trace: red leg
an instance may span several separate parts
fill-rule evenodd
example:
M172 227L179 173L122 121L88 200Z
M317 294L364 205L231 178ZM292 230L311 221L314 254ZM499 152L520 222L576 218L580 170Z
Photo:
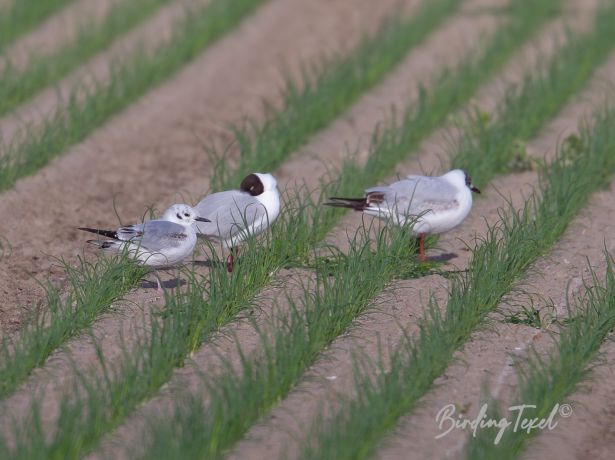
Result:
M235 247L237 248L231 248L229 254L227 258L227 270L230 274L231 273L233 272L234 264L234 258L239 255L239 247Z
M427 258L425 253L424 240L425 235L424 234L420 234L419 239L419 258L420 262L427 262Z
M229 254L227 258L227 272L232 274L234 266L234 261L233 248L231 248Z

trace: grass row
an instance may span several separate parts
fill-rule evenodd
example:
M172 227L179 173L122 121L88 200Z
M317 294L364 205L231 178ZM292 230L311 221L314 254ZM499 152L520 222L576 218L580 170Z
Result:
M25 68L18 68L9 61L5 62L0 75L0 116L4 115L31 97L37 92L44 88L57 82L71 71L99 52L105 49L120 35L128 31L155 12L161 6L170 2L170 0L123 0L114 6L100 24L90 20L81 24L74 39L49 55L41 55L32 53Z
M551 351L545 356L531 348L529 357L525 362L519 363L518 374L517 399L510 405L534 404L536 408L526 408L523 414L525 418L548 419L552 411L577 389L580 383L590 376L591 368L599 356L599 349L615 326L615 281L614 262L612 256L606 253L607 272L602 282L592 269L591 285L585 284L585 295L568 303L568 311L573 315L555 338ZM476 438L470 438L466 446L466 458L477 459L514 459L519 457L527 444L538 432L536 428L532 430L516 429L508 427L497 444L493 443L498 433L490 429L480 430ZM494 409L498 407L496 401L491 401L492 412L488 416L500 419L507 416Z
M58 314L51 314L47 319L35 318L23 329L16 339L4 339L0 350L8 365L0 367L0 397L8 395L23 381L35 367L41 364L56 348L79 332L79 326L86 326L90 324L117 299L136 286L139 280L138 276L127 276L130 282L114 283L117 275L127 265L123 259L110 259L91 264L82 261L79 268L66 272L71 288L65 301L58 303L58 292L53 289L49 289L46 301L51 307L58 305ZM132 90L143 91L143 87L130 88L130 82L152 84L165 73L177 68L184 62L229 29L251 11L261 0L214 0L203 10L186 20L187 29L177 33L171 43L165 49L165 54L157 57L140 54L143 64L149 64L152 71L157 58L163 59L172 55L173 50L182 51L169 62L159 61L161 73L148 76L138 74L147 71L148 67L129 69L125 67L117 73L108 90L109 100L86 99L86 108L79 109L75 104L67 118L61 117L48 123L49 133L41 138L25 139L20 148L26 149L38 165L47 162L45 150L58 151L71 144L75 137L86 135L99 120L97 113L100 105L102 118L107 109L126 105L130 99L126 93ZM68 301L82 298L92 307L78 309L84 321L73 322L73 310L76 306ZM132 80L122 81L122 75L129 70L134 73ZM10 156L0 158L0 165L7 165ZM13 170L14 165L4 170L0 167L0 174ZM37 169L31 162L22 167ZM87 280L99 280L101 284L91 283ZM106 296L100 297L101 287ZM122 95L126 96L126 101L122 100Z
M144 275L146 270L136 265L128 256L111 259L100 258L92 262L80 258L76 267L62 261L69 287L67 295L63 296L60 289L51 284L45 285L47 301L46 309L39 313L19 331L17 339L10 340L6 337L0 344L0 398L6 397L27 377L34 368L43 364L52 351L59 347L76 334L91 325L96 317L111 304L119 299L125 290L135 285Z
M86 391L88 400L87 407L68 404L62 406L59 425L66 428L59 428L56 437L58 441L47 447L44 455L77 455L74 449L74 439L90 441L112 427L142 399L150 395L166 381L174 367L181 364L186 354L195 348L215 329L229 320L248 303L249 298L269 281L271 267L281 267L291 256L291 250L275 252L279 255L273 263L267 260L268 251L247 251L258 258L259 264L250 264L246 255L242 257L242 266L257 265L263 269L249 271L249 277L238 269L231 278L222 270L212 270L212 280L205 284L197 282L195 291L188 292L177 302L167 299L167 310L173 314L165 317L163 323L152 324L152 333L136 352L124 356L124 362L112 372L115 378L103 379L105 389L98 388L94 391ZM304 229L304 234L291 240L306 242L305 253L315 234L325 235L324 227L329 228L331 224L314 218L315 226L299 225L293 228ZM74 419L85 414L92 423L85 429L79 424L73 424ZM139 389L129 394L125 394L126 383L135 380L148 383L129 384ZM28 457L37 454L27 449L18 449ZM77 443L80 449L88 449L87 441ZM204 297L211 308L201 309ZM172 341L181 342L181 346L167 346ZM42 447L40 442L27 442L31 446ZM98 417L106 414L104 424ZM322 230L310 233L319 225ZM177 313L187 311L192 313L187 315ZM113 407L112 414L107 413L109 407ZM206 293L202 290L204 286L209 286ZM121 400L121 405L114 402L117 398ZM295 215L308 215L297 211ZM293 245L292 252L297 251L297 247ZM283 231L287 236L291 231ZM77 435L72 429L80 431Z
M610 128L615 120L615 110L597 113L591 127L582 129L579 137L575 137L565 144L552 164L541 175L540 185L520 212L511 206L502 212L500 221L489 228L487 234L474 249L466 276L460 275L451 279L448 303L443 310L433 298L430 302L416 337L407 335L394 350L388 362L379 362L380 369L391 369L374 377L368 373L360 372L356 374L357 399L345 401L341 409L325 423L315 424L302 448L302 458L367 458L374 453L382 438L393 428L400 417L409 412L432 386L433 382L452 363L454 352L464 345L474 330L481 325L532 264L552 247L593 192L608 183L608 179L615 170L615 135Z
M240 152L239 163L231 169L224 152L210 151L215 159L216 171L211 185L215 190L237 185L246 174L256 170L271 170L279 166L284 159L307 141L312 134L326 126L344 111L364 93L376 84L398 64L411 48L419 44L445 20L458 10L461 2L457 0L423 1L416 13L406 20L396 16L385 23L374 37L365 37L350 55L327 58L313 66L304 68L301 80L297 83L288 78L285 86L283 110L269 112L266 122L261 126L249 121L243 126L233 127Z
M240 155L236 166L232 170L222 152L209 151L217 158L213 183L214 190L235 186L245 174L255 170L270 170L275 168L313 132L332 120L334 116L326 115L325 107L340 106L339 102L334 102L336 97L346 98L350 102L358 96L344 96L347 87L352 87L352 76L373 73L373 55L386 54L386 36L397 37L401 32L394 32L382 33L383 39L378 40L379 46L367 39L359 48L357 54L364 55L362 67L357 66L358 59L355 55L348 62L337 60L317 71L315 77L305 74L302 92L292 81L287 82L286 110L272 114L261 128L249 121L247 128L236 128L235 132L240 148ZM559 13L562 0L549 0L538 3L525 0L512 0L506 9L505 23L483 49L452 70L448 69L435 78L430 91L420 86L419 101L404 113L400 124L412 127L403 131L383 129L390 137L389 142L413 148L439 125L448 115L466 103L475 91L503 66L515 51L547 21ZM361 193L363 184L353 179L354 186L347 193ZM390 169L402 156L391 156L388 165ZM392 22L394 29L400 27L399 23ZM376 132L375 137L381 136L383 132ZM383 176L372 175L378 180ZM406 156L411 148L402 153ZM386 161L383 156L378 162Z
M470 129L465 130L461 141L456 147L452 162L453 167L471 171L474 182L480 186L497 174L535 166L526 155L525 142L533 137L549 118L555 115L571 97L585 85L597 66L604 62L615 46L615 30L612 26L615 21L615 3L604 3L595 16L591 31L586 34L569 34L564 45L546 65L542 64L536 72L528 73L520 84L509 89L503 102L492 118L478 110L471 114L468 124Z
M141 346L124 356L124 360L110 371L111 378L102 380L88 379L83 388L95 387L96 391L87 391L84 397L63 404L57 431L51 443L27 438L31 436L40 436L43 430L20 431L20 447L15 453L33 455L27 446L35 446L39 449L47 449L45 453L60 452L64 455L75 455L76 448L86 451L94 445L99 437L114 426L142 400L148 397L167 380L174 366L181 365L186 354L195 348L223 323L227 322L248 305L252 296L269 281L272 269L302 252L295 244L299 241L313 242L315 236L322 232L310 231L308 236L289 238L300 232L313 230L314 226L302 225L299 219L288 230L282 231L283 238L276 238L278 247L272 242L272 249L248 251L249 256L243 259L244 272L239 271L229 278L221 269L211 270L209 283L188 283L195 289L178 290L172 295L180 296L179 300L167 299L167 313L161 323L154 322L150 333ZM421 128L431 131L444 119L447 113L469 98L477 86L503 64L502 55L510 55L523 40L519 35L520 29L527 36L540 25L534 13L530 21L513 21L514 27L506 28L501 33L511 37L504 49L494 49L472 66L468 64L463 67L464 76L473 77L460 87L455 78L441 78L439 89L446 89L448 93L435 92L432 100L424 93L415 113L422 123L413 136L404 135L400 137L404 141L418 142L426 133ZM386 141L397 142L399 138L383 136ZM550 11L542 16L543 23L550 15ZM320 221L324 218L317 215L314 220ZM535 28L524 27L529 23ZM74 419L82 421L75 425ZM301 217L307 213L297 213ZM358 182L351 185L356 188ZM308 251L310 244L305 246Z
M390 252L380 243L377 255L364 250L367 244L363 239L359 245L355 239L351 251L342 264L333 264L333 279L339 280L339 284L321 281L315 290L306 289L306 295L302 308L292 308L292 315L281 322L270 342L266 340L264 345L265 355L242 359L242 372L231 370L208 383L208 390L212 396L209 405L203 405L203 400L190 399L171 416L153 426L150 444L142 456L147 457L187 457L197 452L206 457L219 456L226 445L231 445L261 416L288 392L321 350L337 336L368 304L370 299L385 286L392 273L413 272L413 267L402 267L394 249ZM405 123L380 133L373 144L368 166L363 169L350 162L338 176L340 182L329 188L337 194L347 193L359 183L365 184L378 179L395 163L401 159L413 143L412 127L422 127L422 111L418 110L413 117L406 115ZM364 266L379 267L379 260L387 260L389 268L370 271L383 274L380 280L365 280ZM569 94L564 93L558 102L561 108ZM342 294L351 300L342 300ZM407 250L411 250L406 241Z
M262 340L261 350L247 356L239 349L241 362L238 370L227 361L222 373L214 371L205 380L205 394L185 396L176 403L174 412L165 414L149 425L146 434L146 448L132 449L130 457L147 459L160 458L221 458L235 443L241 439L252 425L294 387L308 367L313 364L323 350L349 326L355 318L368 308L377 294L395 277L402 273L406 276L416 276L421 272L415 257L414 240L407 229L394 228L391 232L377 231L374 239L369 228L361 227L350 239L348 252L344 254L333 251L328 259L316 259L316 281L302 283L303 297L298 301L288 297L284 315L279 313L272 322L258 329Z
M11 0L10 3L0 9L0 51L4 49L7 45L19 37L31 30L45 19L73 1L74 0Z
M205 6L192 8L175 26L172 39L152 49L143 46L129 56L116 59L109 63L109 80L99 81L85 87L78 85L54 113L46 117L40 126L23 128L2 150L0 158L0 191L11 188L18 179L33 173L45 165L53 158L63 153L71 146L83 139L112 116L128 106L148 91L168 78L215 41L234 27L265 0L213 0Z
M339 58L329 67L323 65L316 73L315 79L299 84L288 83L284 107L278 112L271 114L271 118L259 129L243 132L237 131L242 147L241 161L237 169L231 174L229 170L217 168L211 181L221 189L236 187L239 182L236 178L251 170L263 170L276 166L297 147L319 128L323 126L352 101L364 90L371 86L389 70L396 60L401 59L404 50L416 44L455 10L455 2L446 1L428 2L418 11L416 16L408 20L385 25L375 37L363 41L361 45L346 58ZM37 329L26 329L20 340L29 345L17 345L16 352L10 358L9 362L23 362L10 376L10 370L5 377L0 372L0 382L4 390L1 394L6 394L16 387L34 366L40 364L40 360L29 360L25 355L33 352L28 349L44 350L49 355L59 343L46 341L46 335L33 334ZM111 264L98 265L97 275L100 279L111 278L114 270ZM119 297L137 284L132 285L124 284L117 286L115 298ZM94 316L105 309L102 305L96 309L86 310ZM78 331L70 325L59 324L52 327ZM385 50L392 49L392 57L387 57ZM52 320L64 321L62 316L56 316ZM79 119L79 113L75 112L75 121ZM267 166L256 168L256 163ZM393 39L396 43L391 49L391 43ZM291 119L291 126L286 125ZM440 112L445 113L446 107Z

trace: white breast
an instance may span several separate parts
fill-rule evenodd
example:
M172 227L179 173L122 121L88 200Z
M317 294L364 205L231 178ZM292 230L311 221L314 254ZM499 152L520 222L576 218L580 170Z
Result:
M273 191L267 191L256 197L256 198L261 205L265 207L266 215L258 219L250 225L248 231L244 232L240 232L225 240L224 244L227 249L237 246L248 238L249 235L257 236L265 230L278 218L280 211L280 203L279 194L277 190Z
M447 232L460 225L469 213L472 207L472 195L469 189L465 188L457 194L450 208L442 209L435 211L431 210L419 217L413 228L413 234L417 235L424 234L437 234Z

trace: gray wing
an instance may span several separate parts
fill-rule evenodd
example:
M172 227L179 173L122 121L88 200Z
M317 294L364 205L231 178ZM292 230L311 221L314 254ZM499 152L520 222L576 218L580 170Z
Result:
M390 209L396 209L401 213L412 215L419 215L429 210L431 210L435 212L453 208L459 205L456 198L457 192L456 188L446 181L438 177L418 176L408 176L407 178L396 182L389 186L379 187L375 187L365 190L369 203L370 195L379 198L380 203L374 202L374 204L385 206Z
M119 228L117 231L117 237L119 240L126 241L132 240L134 238L139 238L143 236L145 224L141 223L142 224L136 224Z
M163 220L153 220L144 223L126 227L123 227L118 230L118 237L123 240L132 242L147 251L156 252L180 246L189 238L186 228L178 224Z
M237 234L255 222L266 216L266 209L257 199L246 193L236 190L220 192L209 195L196 205L195 208L200 216L210 219L213 222L199 222L192 225L196 231L206 236L212 236L224 238L228 238Z

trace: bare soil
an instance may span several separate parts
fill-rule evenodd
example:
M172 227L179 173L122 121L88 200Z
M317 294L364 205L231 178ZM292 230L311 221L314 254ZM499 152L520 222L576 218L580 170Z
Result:
M425 81L438 70L460 58L480 36L485 30L494 25L493 18L486 14L468 14L479 2L469 2L468 8L452 19L420 47L410 52L407 58L384 82L363 97L345 114L328 128L315 136L310 143L301 149L276 172L281 187L291 186L297 181L305 182L308 188L313 189L318 186L320 179L329 167L337 167L348 153L345 147L357 139L366 140L376 124L386 119L392 106L400 108L415 97L414 91L420 81ZM217 359L211 349L221 346L215 342L201 348L192 358L192 365L178 371L171 383L170 388L197 388L200 381L198 375L200 371L210 372ZM298 285L306 274L297 270L283 270L277 277L275 285L263 292L258 302L263 317L258 319L261 324L272 315L273 304L284 303L278 294L280 285ZM168 402L158 400L146 405L143 412L124 425L109 441L109 446L128 445L127 439L135 435L135 428L153 412L157 413L164 406L168 406ZM237 337L245 353L259 347L258 337L247 321L244 325L234 324L224 330L223 335ZM232 347L225 355L234 365L238 365L239 359ZM455 47L447 46L452 41L459 44ZM122 438L123 442L117 442L117 438Z
M15 330L26 312L32 311L44 296L34 277L48 277L61 284L62 272L54 267L54 257L64 257L71 261L82 252L84 239L75 228L79 226L116 226L114 203L123 222L139 221L150 205L162 209L179 200L202 195L208 188L209 162L201 144L201 138L224 145L230 141L228 124L241 122L247 115L262 120L262 100L278 103L284 68L296 73L299 63L317 59L324 51L344 50L355 44L364 31L373 32L382 18L393 11L396 1L368 2L274 0L266 4L231 34L225 37L167 82L116 117L37 174L19 181L16 187L0 195L0 212L6 217L0 225L0 234L12 249L0 262L0 320L2 330ZM199 182L198 190L186 193L187 184Z
M328 51L350 49L364 32L373 33L381 20L393 12L399 1L339 0L272 0L180 72L35 175L20 181L14 189L0 194L0 235L10 243L11 251L0 260L0 335L16 332L26 315L43 306L44 293L33 278L46 279L63 286L63 272L54 266L54 257L63 257L72 262L82 253L85 238L74 229L80 226L116 226L114 202L123 222L139 221L149 205L162 209L174 202L193 202L207 190L211 165L202 148L201 138L225 146L231 138L226 126L247 116L263 120L262 100L278 104L283 69L296 74L301 63L312 61ZM322 406L330 413L342 394L347 396L352 386L352 355L359 349L371 357L399 341L402 326L413 333L431 294L442 304L446 301L447 283L443 276L432 275L418 279L398 281L375 301L375 308L356 322L348 333L337 339L296 388L249 432L230 454L230 458L274 458L293 453L314 416ZM416 97L417 82L424 82L439 69L459 60L484 33L498 25L493 13L505 0L468 0L461 13L446 22L377 87L303 147L276 172L282 188L304 179L314 188L327 168L337 166L350 150L365 160L370 132L377 122L387 118L392 106L399 107ZM378 458L460 458L467 433L456 431L437 441L436 413L444 404L455 403L472 418L478 409L485 381L494 395L507 400L516 386L511 357L525 353L531 343L544 352L552 344L547 335L532 327L503 322L501 315L492 315L489 329L478 330L413 414L404 418L378 454ZM516 295L500 306L506 313L518 313L522 306L539 306L545 313L562 318L567 290L580 292L588 260L599 272L604 270L603 248L615 252L615 238L607 230L613 222L615 181L610 189L596 194L549 255L539 261L521 285L531 296ZM615 411L612 369L615 347L608 343L604 348L604 362L581 392L572 396L574 414L551 432L544 433L529 447L526 458L610 458L615 432L608 422ZM260 348L258 338L248 321L240 320L223 329L218 336L195 353L190 365L176 371L169 385L105 440L101 450L89 458L129 458L123 447L138 442L145 420L172 406L178 389L197 389L199 371L216 372L219 354L237 364L234 336L246 352ZM476 202L469 218L457 229L442 236L431 257L451 258L445 269L465 268L469 259L468 244L498 217L497 211L509 196L519 208L537 180L535 171L495 178ZM559 141L576 129L578 120L601 101L615 75L615 54L582 93L527 146L530 154L550 160ZM93 331L111 362L118 356L120 331L128 338L163 301L149 288L132 291L97 322ZM58 351L13 395L0 404L3 414L21 415L29 408L33 393L47 387L42 418L51 422L57 412L57 395L71 380L66 351ZM480 90L473 103L491 111L499 103L504 83L515 81L540 58L557 46L552 36L563 32L563 22L554 21L506 67L502 75ZM417 171L432 173L445 168L447 147L454 132L448 126L422 144L417 156L399 165L396 171L402 175ZM287 291L310 273L285 269L276 275L276 282L260 294L253 318L263 325ZM177 9L164 8L155 18L117 43L118 50L177 18ZM66 346L76 365L83 370L97 360L90 339L80 336ZM586 27L597 1L570 0L567 14L575 27ZM53 109L54 101L49 90L21 109L23 118ZM346 230L358 226L362 216L350 213L329 236L330 241L344 247ZM40 35L64 40L57 17L22 42L34 44ZM89 64L88 71L104 76L104 62L111 54L104 53ZM14 118L5 118L0 125L9 135ZM403 5L410 13L418 1L408 0ZM82 69L62 83L66 88Z
M207 4L209 0L181 0L162 7L142 23L138 25L123 36L117 37L109 47L83 64L59 82L54 85L43 90L11 113L0 119L0 134L3 139L9 141L21 134L25 125L28 129L38 126L48 117L54 114L60 104L64 104L78 90L76 94L82 96L95 85L108 82L111 77L110 73L109 62L115 62L124 58L138 49L143 48L152 50L171 39L173 27L182 19L188 6ZM38 48L24 45L19 51L12 54L17 63L32 57L30 53L34 50L38 52ZM41 40L48 38L48 34L42 34ZM99 12L100 17L102 21L102 12Z
M612 254L615 249L615 235L604 231L612 224L615 207L615 180L608 189L595 194L588 205L575 220L551 254L537 265L538 275L533 282L541 288L531 285L554 306L559 317L566 318L565 294L567 290L572 294L576 291L583 292L583 280L592 284L588 264L602 280L606 266L604 255L605 250ZM552 431L544 431L523 457L529 459L545 458L548 454L551 458L566 459L588 458L597 459L611 459L615 434L609 421L615 412L612 362L615 357L615 348L612 340L608 340L601 349L602 355L589 380L563 403L572 404L573 413L569 418L560 417L556 428ZM553 344L545 334L540 334L539 339L543 349L549 349Z
M103 19L115 4L119 2L118 0L77 0L70 3L55 14L46 19L34 30L20 38L8 46L3 54L15 65L22 67L33 54L42 55L48 54L56 50L76 37L84 19L92 24Z
M13 322L13 331L23 316L40 302L43 293L31 276L48 276L62 284L61 271L54 267L51 256L62 256L71 261L82 252L84 240L76 229L78 225L111 226L118 225L113 208L114 202L124 223L129 215L138 222L150 204L162 209L173 202L194 201L206 191L209 162L201 144L201 138L222 144L229 142L228 124L241 122L244 116L262 119L262 99L277 104L284 70L297 73L300 64L320 58L324 52L346 51L356 44L363 33L373 33L381 21L396 10L398 1L349 3L340 1L305 2L286 0L267 3L229 36L221 40L171 80L151 93L36 175L20 181L15 189L0 195L0 208L12 209L17 220L29 223L22 230L4 223L0 231L13 246L10 257L0 261L0 269L5 271L1 287L16 304L3 303L3 324ZM119 335L129 336L162 301L151 289L139 289L130 294L95 325L94 332L110 362L120 353ZM19 414L25 412L37 388L56 392L68 385L71 364L63 351L57 351L42 369L38 369L21 389L4 402L6 413ZM86 336L67 345L73 363L84 370L96 361L96 352ZM47 397L44 402L43 419L52 420L57 412L57 398ZM250 85L245 84L245 75L250 75ZM16 274L24 279L15 283ZM408 9L418 2L408 2Z

